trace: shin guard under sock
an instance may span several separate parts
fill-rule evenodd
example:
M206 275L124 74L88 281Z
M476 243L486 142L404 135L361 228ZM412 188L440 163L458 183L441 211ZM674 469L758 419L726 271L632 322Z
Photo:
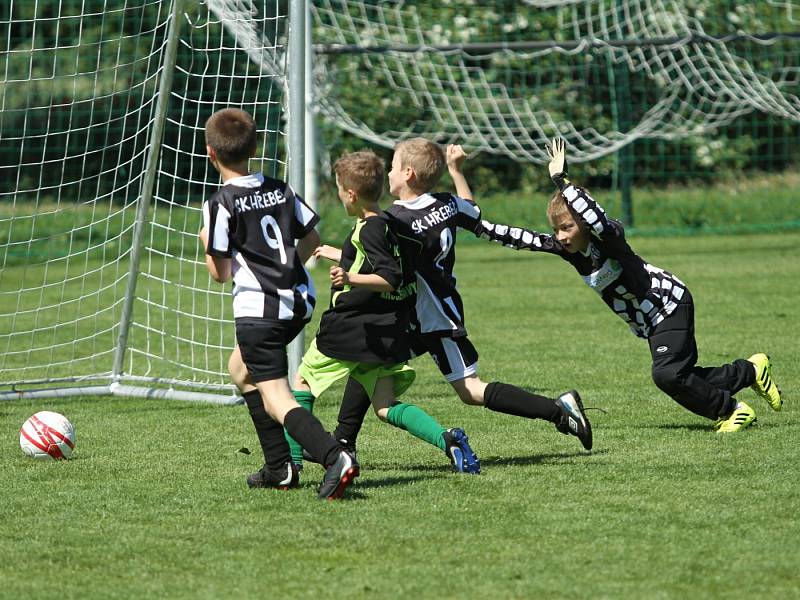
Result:
M341 449L338 443L329 433L325 431L320 421L305 409L298 407L289 411L284 418L284 426L291 436L317 460L326 467L330 466L337 459Z
M492 382L487 385L484 394L484 406L493 411L533 419L537 418L556 423L562 412L553 399L531 393L512 385L499 382Z
M397 403L388 410L387 421L394 426L407 431L413 435L445 451L445 444L442 434L447 430L423 410L416 406L403 403Z
M277 469L291 460L290 450L284 435L283 427L269 416L265 408L259 391L256 390L243 394L248 410L257 433L267 467L271 469Z
M313 414L313 409L315 398L311 392L301 391L292 391L296 402L304 409ZM298 465L302 465L303 461L302 450L302 446L295 440L291 436L286 430L285 433L286 441L288 442L291 454L292 462Z

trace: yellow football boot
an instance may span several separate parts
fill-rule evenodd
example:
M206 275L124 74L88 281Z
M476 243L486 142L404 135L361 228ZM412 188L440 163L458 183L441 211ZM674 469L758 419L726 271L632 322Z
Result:
M756 415L753 409L745 403L740 401L730 415L724 418L717 419L715 426L717 433L734 433L746 428L756 421Z
M771 366L769 358L765 353L756 353L747 360L754 365L756 372L756 378L755 383L751 386L754 391L769 404L774 411L780 411L782 407L782 400L781 393L771 378Z

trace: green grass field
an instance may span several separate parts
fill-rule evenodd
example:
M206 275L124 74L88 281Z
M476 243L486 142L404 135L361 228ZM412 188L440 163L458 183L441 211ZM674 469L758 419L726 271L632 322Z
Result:
M800 233L632 239L632 244L649 262L679 274L695 295L700 363L712 365L766 350L774 360L773 374L785 397L784 411L775 414L748 389L738 396L755 407L759 423L746 432L725 436L712 433L708 423L680 408L650 383L648 348L585 287L569 265L554 257L519 253L479 242L460 243L457 271L471 337L481 353L481 378L511 382L550 396L575 386L588 404L608 411L591 411L596 443L591 454L544 422L531 422L460 404L427 357L413 362L419 377L404 399L419 404L447 426L464 426L484 464L481 476L453 474L443 453L369 416L359 442L363 474L344 501L327 503L315 499L322 468L307 464L300 489L287 492L248 490L243 478L262 464L246 408L151 400L105 399L18 400L0 403L0 598L632 598L800 598L800 526L794 514L800 500L800 418L794 404L800 390L797 303L800 293ZM31 413L45 409L63 412L76 424L78 439L73 461L36 464L19 452L18 428ZM332 429L341 388L337 387L318 402L317 414ZM314 272L322 291L327 272L321 268Z

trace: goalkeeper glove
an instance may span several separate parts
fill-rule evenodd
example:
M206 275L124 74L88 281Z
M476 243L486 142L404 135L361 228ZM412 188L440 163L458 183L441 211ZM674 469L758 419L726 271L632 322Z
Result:
M563 191L570 183L568 177L567 170L566 147L566 143L564 138L554 138L550 144L544 145L550 160L548 167L551 179L559 189Z

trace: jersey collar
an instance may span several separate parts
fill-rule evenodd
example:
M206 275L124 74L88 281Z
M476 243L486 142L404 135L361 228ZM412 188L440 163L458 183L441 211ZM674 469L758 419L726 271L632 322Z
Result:
M235 177L224 181L224 185L229 185L246 188L259 188L264 182L264 177L262 173L258 172L243 176Z
M413 209L421 209L427 207L436 201L434 197L427 193L426 193L413 200L407 201L395 200L394 204L408 208Z

